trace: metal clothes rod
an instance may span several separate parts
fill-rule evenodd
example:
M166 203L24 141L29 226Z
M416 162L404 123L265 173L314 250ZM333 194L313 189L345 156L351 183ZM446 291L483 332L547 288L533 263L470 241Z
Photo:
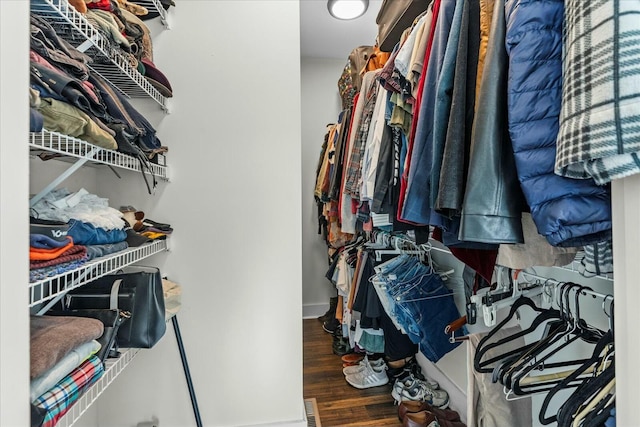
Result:
M547 284L551 284L556 286L569 282L567 281L560 281L524 271L520 271L519 275L525 275L538 280L542 281L541 285ZM613 294L606 294L586 289L582 289L581 293L604 299L613 299Z

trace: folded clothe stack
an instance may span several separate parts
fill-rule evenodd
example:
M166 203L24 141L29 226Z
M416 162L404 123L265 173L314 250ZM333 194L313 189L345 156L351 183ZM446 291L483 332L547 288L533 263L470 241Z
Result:
M96 319L79 317L57 316L30 316L30 399L35 410L39 417L35 425L46 427L53 427L83 392L103 374L104 367L100 359L95 354L99 351L101 344L96 340L104 333L104 324ZM32 425L36 421L32 417Z
M145 71L144 76L163 96L168 97L173 97L173 90L170 83L165 74L161 72L151 60L147 59L143 59L141 60L144 65Z
M180 285L170 280L163 278L162 281L163 291L165 306L165 319L168 320L172 317L176 315L179 311L181 307L181 303L182 289Z
M119 211L108 206L108 200L89 193L83 189L73 194L64 188L53 191L33 206L32 210L39 218L31 217L30 254L30 281L33 282L76 269L90 260L124 250L128 248L128 237L122 215Z
M31 84L30 97L31 117L30 130L35 131L46 130L58 132L81 139L104 148L114 149L136 157L145 157L152 162L157 161L158 150L168 151L156 136L156 131L149 121L131 105L124 94L88 68L93 59L78 50L57 34L55 29L44 19L36 15L31 15L31 47L30 58ZM171 85L165 75L159 71L153 62L152 44L149 30L136 14L144 9L123 0L119 2L101 0L88 4L89 9L84 12L87 19L111 44L114 49L122 52L135 68L166 96L172 95ZM83 6L76 0L73 5L82 13Z
M37 269L73 261L85 261L87 252L85 247L81 245L74 245L72 237L65 237L66 243L54 240L44 235L30 234L30 269Z
M74 348L49 369L30 381L30 401L33 402L40 396L49 390L91 356L97 354L102 345L96 340L92 340L79 345Z
M43 234L30 234L30 278L32 282L42 278L72 270L78 268L88 260L86 247L79 245L75 245L71 236L65 236L62 241L53 239Z
M41 427L54 427L59 420L65 415L82 394L102 376L104 372L104 366L97 356L92 355L49 390L37 398L33 404L37 408L45 412Z
M70 352L81 345L98 339L104 333L104 327L102 322L96 319L66 316L31 316L30 321L30 379L33 380L52 368Z

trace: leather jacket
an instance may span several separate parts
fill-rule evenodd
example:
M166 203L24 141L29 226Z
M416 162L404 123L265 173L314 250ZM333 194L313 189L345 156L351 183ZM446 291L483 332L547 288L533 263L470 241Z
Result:
M505 25L504 0L496 0L490 35L472 132L471 154L459 236L460 240L490 243L520 243L524 242L521 220L521 213L526 207L516 172L513 151L507 128L507 56L504 43L505 37Z

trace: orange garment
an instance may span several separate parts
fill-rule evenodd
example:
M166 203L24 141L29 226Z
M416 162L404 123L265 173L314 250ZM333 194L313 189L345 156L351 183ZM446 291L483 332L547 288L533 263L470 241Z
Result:
M340 295L338 295L337 307L336 312L335 318L342 324L343 316L343 297Z
M45 249L30 247L30 260L32 261L36 260L41 261L45 261L54 259L58 257L67 250L73 246L73 241L70 236L66 238L69 239L69 243L59 248L51 249Z
M494 0L480 0L480 41L478 61L476 85L476 108L478 104L478 97L480 93L480 86L483 72L491 25L493 14Z
M377 45L373 47L373 53L370 55L364 68L359 74L363 75L368 71L373 71L382 68L384 66L391 55L391 52L384 52L380 51L379 47Z

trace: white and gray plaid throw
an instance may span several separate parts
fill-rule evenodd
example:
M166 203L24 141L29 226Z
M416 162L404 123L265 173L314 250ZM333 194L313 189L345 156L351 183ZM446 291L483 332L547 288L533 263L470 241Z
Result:
M555 174L582 179L593 177L597 183L602 184L640 172L640 0L567 0L565 4L565 20L562 105L556 155Z

